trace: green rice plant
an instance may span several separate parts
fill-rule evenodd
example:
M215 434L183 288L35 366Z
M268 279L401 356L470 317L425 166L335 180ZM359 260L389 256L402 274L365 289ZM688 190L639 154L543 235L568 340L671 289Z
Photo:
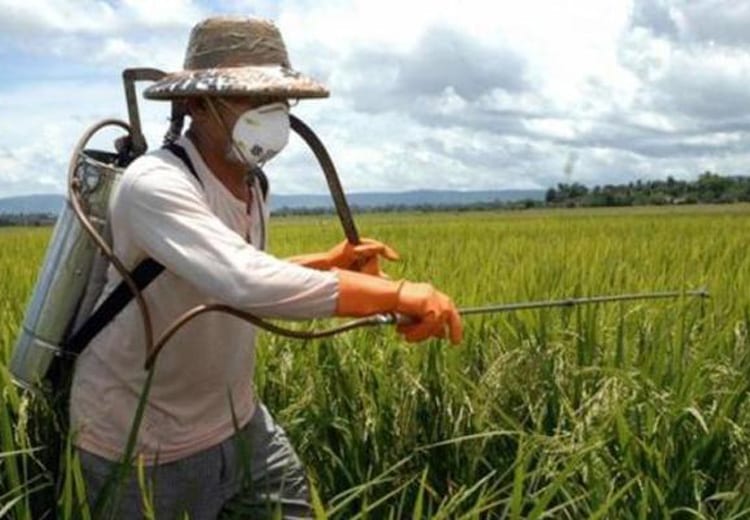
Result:
M749 393L750 265L745 256L750 206L735 206L469 213L371 214L357 219L362 235L380 239L401 251L402 261L382 266L392 277L431 282L463 307L530 300L706 287L713 294L707 301L687 298L529 311L466 318L464 341L456 348L435 340L416 345L403 343L391 328L360 330L327 340L297 342L261 333L255 379L257 392L285 428L310 472L318 518L742 518L750 516L750 414ZM82 476L66 433L56 431L46 402L23 395L12 384L6 367L50 230L0 230L0 381L4 395L0 408L0 511L12 518L42 518L45 511L55 511L60 518L86 517ZM271 235L272 252L282 257L323 249L341 240L340 226L333 217L275 218ZM65 477L56 483L50 472L51 441L57 434ZM324 326L320 320L298 328Z

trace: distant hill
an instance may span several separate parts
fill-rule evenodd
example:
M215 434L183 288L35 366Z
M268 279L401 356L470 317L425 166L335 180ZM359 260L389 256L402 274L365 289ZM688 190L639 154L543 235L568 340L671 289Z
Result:
M542 201L545 195L544 190L505 190L483 191L459 191L420 190L403 192L365 192L348 194L347 198L351 206L366 208L392 206L418 206L422 205L443 206L455 206L498 201L507 202L528 199ZM43 213L58 214L63 206L64 196L54 194L46 194L4 198L0 198L0 214L22 214ZM274 194L271 198L271 211L284 209L327 208L334 207L330 195L311 194L307 195L292 195Z
M61 211L64 201L64 196L56 194L41 194L39 195L34 195L4 198L0 198L0 214L52 214L57 215Z

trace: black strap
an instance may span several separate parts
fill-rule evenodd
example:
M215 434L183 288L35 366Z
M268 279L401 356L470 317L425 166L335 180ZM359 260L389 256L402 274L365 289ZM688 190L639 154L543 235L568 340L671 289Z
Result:
M80 354L92 339L123 310L128 303L135 297L128 286L123 280L97 309L84 323L66 343L65 351L75 354ZM139 290L143 290L147 286L164 270L164 266L151 258L146 258L129 273Z
M66 341L64 350L68 353L80 354L90 342L102 330L121 312L134 297L133 293L128 284L122 281L102 303L97 309L71 337ZM162 264L151 258L146 258L131 271L130 275L139 291L145 289L165 268ZM181 159L191 173L202 186L204 186L184 148L174 143L169 143L164 147Z
M269 183L268 178L261 168L255 168L255 176L259 182L264 201L266 201L268 196L269 187Z
M167 149L181 160L185 164L192 175L194 176L201 186L203 186L203 182L198 175L196 170L185 149L181 146L173 142L171 142L164 145L164 148Z

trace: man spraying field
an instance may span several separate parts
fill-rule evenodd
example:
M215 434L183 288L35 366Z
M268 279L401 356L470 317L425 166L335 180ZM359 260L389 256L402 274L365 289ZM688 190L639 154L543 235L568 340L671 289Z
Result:
M329 93L321 84L291 68L280 32L271 22L255 19L224 17L205 20L192 29L183 70L167 75L144 91L147 98L182 103L191 121L188 130L168 146L138 158L125 171L109 203L114 253L129 270L149 257L166 268L143 292L157 336L188 309L204 303L221 303L263 317L297 319L337 316L359 317L392 311L412 318L398 329L409 342L444 337L458 344L463 329L454 302L428 284L394 281L380 276L378 257L395 258L395 252L382 243L364 239L360 245L343 243L324 253L283 260L265 253L268 185L260 167L283 149L289 135L289 100L326 97ZM187 512L192 519L208 519L240 507L255 519L279 508L286 519L311 516L310 499L304 470L283 432L252 392L255 327L230 315L218 313L199 316L176 333L158 359L134 450L145 464L152 487L156 518L176 518ZM97 334L78 359L71 388L70 419L92 506L123 456L147 373L143 368L147 345L137 306L131 303ZM112 513L121 518L141 518L143 502L135 475L127 475ZM112 267L102 300L115 289L121 278ZM250 446L244 458L238 445Z

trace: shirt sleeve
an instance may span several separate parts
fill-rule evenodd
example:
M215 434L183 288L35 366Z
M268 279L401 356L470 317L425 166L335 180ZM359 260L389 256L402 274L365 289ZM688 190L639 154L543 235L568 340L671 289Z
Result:
M334 312L338 293L338 278L335 272L321 272L291 264L258 250L227 226L211 211L198 188L180 171L168 166L150 168L133 179L124 188L121 197L122 209L133 240L146 254L161 263L170 271L191 283L213 300L265 317L301 319L331 316Z

